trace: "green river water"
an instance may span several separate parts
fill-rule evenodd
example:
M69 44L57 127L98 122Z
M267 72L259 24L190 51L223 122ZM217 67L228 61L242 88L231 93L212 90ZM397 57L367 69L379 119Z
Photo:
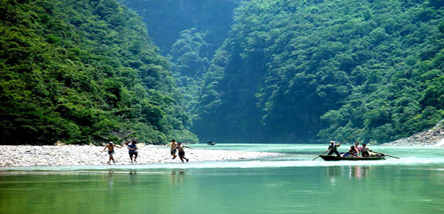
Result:
M278 152L283 154L279 157L254 160L215 162L206 162L182 164L158 164L150 165L86 167L44 167L0 169L0 214L60 213L64 214L79 213L172 213L183 214L292 213L374 213L435 214L444 213L444 149L429 148L371 147L375 150L401 157L398 159L389 159L381 161L327 162L318 159L312 160L319 151L325 150L325 145L224 144L213 147L194 144L195 148Z

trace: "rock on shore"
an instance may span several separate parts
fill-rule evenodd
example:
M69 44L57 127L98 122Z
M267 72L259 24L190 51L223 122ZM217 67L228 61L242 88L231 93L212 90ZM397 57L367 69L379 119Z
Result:
M424 146L437 146L444 147L444 120L442 120L432 128L428 130L421 132L420 132L409 137L400 139L386 144L384 145L403 146L410 146L408 145L415 146L421 145Z
M17 167L40 166L68 166L91 165L106 165L108 160L108 155L106 151L102 151L104 147L98 146L83 145L45 146L10 146L0 145L0 167ZM215 150L191 149L185 149L187 158L192 162L199 161L213 161L230 160L253 159L269 156L275 156L275 153ZM138 153L137 164L170 163L179 163L180 161L178 157L174 160L171 159L169 148L165 146L143 145L138 145ZM114 158L117 162L116 165L129 165L130 161L127 148L115 148Z

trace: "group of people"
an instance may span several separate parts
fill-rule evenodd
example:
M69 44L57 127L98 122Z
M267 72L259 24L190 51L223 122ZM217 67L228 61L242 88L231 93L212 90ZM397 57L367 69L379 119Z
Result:
M169 145L170 149L170 153L172 157L172 159L174 159L178 156L176 156L176 152L178 152L179 157L182 163L183 163L185 159L187 163L190 160L185 157L185 152L184 148L190 148L186 146L183 143L177 142L173 139L170 143Z
M178 152L179 157L183 164L184 160L186 160L186 162L189 162L189 159L185 157L185 152L184 148L189 148L182 143L178 142L174 139L173 138L168 146L170 147L172 159L176 159L176 152ZM137 141L135 140L131 140L123 144L127 147L131 163L133 163L137 162L138 153L137 149ZM108 150L109 159L107 163L111 165L111 160L114 164L116 162L113 155L114 155L115 149L116 148L122 148L122 146L114 144L113 142L109 142L109 143L105 145L104 151Z
M372 155L372 151L371 151L364 142L361 147L360 145L359 147L359 142L356 141L349 149L348 152L342 154L338 152L338 148L340 145L341 144L334 141L330 141L330 144L327 151L325 152L328 152L328 155L332 155L335 154L339 157L368 157Z
M131 140L126 142L125 141L126 148L127 147L131 163L135 163L137 160L138 155L137 146L137 141L135 140ZM107 163L110 164L112 160L113 164L114 163L116 162L114 158L115 148L121 148L123 147L119 145L115 145L112 141L107 144L106 144L104 149L103 150L103 151L108 150L109 159Z

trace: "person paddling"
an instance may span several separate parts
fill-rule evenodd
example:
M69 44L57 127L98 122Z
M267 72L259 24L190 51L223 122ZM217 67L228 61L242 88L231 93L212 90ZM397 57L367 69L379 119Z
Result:
M339 157L341 157L340 153L337 151L337 147L341 146L339 145L341 144L334 142L336 141L330 141L330 144L327 151L325 152L328 152L328 155L332 155L334 153Z

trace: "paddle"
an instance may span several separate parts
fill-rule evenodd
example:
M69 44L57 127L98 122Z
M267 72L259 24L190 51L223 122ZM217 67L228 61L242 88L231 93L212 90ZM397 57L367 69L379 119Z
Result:
M377 154L381 154L385 156L390 157L397 159L401 159L398 157L394 156L382 153L378 152L375 152L370 150L368 150Z
M321 156L322 155L326 153L324 151L324 153L317 155L314 159L313 157L312 161L315 160Z
M385 154L383 154L383 155L397 159L401 159L398 157Z
M398 157L394 156L382 153L376 152L374 153L379 154L381 154L385 156L391 157L397 159L401 159Z
M320 155L318 155L318 156L312 159L312 161L320 157Z

